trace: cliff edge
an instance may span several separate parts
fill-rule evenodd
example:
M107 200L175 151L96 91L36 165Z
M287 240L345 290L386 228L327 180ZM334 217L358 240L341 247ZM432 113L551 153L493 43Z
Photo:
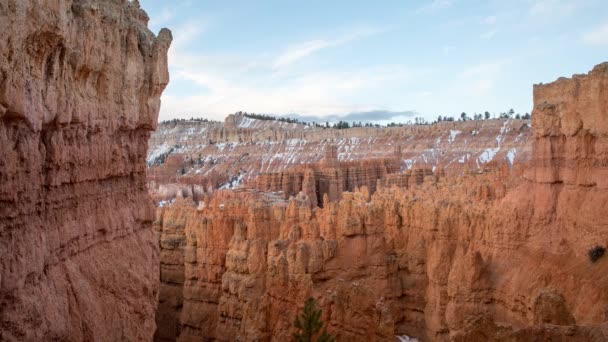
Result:
M157 37L147 29L148 18L137 2L86 0L51 1L9 0L0 2L0 173L0 340L40 341L44 340L85 341L151 340L155 328L154 317L158 292L158 241L151 226L155 210L148 196L145 183L147 141L157 122L161 94L168 82L167 53L172 38L169 30L163 29Z

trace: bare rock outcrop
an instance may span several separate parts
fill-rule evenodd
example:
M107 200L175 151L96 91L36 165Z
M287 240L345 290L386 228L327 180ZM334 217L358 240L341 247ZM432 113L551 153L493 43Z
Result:
M303 174L310 173L305 169L313 169L315 175L305 186L316 185L321 179L336 180L332 186L339 193L343 187L350 192L356 187L366 185L372 193L376 186L376 176L386 177L396 172L406 171L413 174L410 184L416 184L428 173L443 175L495 171L505 166L517 173L521 172L520 164L525 164L530 158L530 120L500 119L453 122L441 122L430 125L406 125L402 127L359 127L347 129L322 128L270 120L258 120L239 115L229 115L225 123L196 121L182 121L163 123L150 139L148 185L155 200L169 200L184 194L199 197L215 189L243 187L282 191L286 194L291 194L303 185ZM404 184L406 177L397 177L387 182ZM381 164L376 169L385 168L386 172L374 171L374 164ZM312 203L322 202L322 195L316 199ZM334 170L342 175L330 175ZM335 200L340 196L328 196Z
M157 37L147 29L148 17L137 3L124 0L99 1L87 0L47 1L7 0L0 2L0 170L0 340L39 341L86 341L150 340L155 330L154 313L157 305L159 252L157 238L152 228L154 209L146 190L146 151L150 133L156 126L161 94L168 82L167 51L171 42L171 32L163 29Z
M342 193L340 199L312 209L306 189L314 189L310 181L301 180L301 193L287 200L263 192L224 190L202 200L197 209L185 200L159 210L161 245L175 238L170 221L183 220L184 282L170 289L181 294L182 304L156 318L160 327L168 316L177 326L168 339L230 341L286 341L291 337L293 319L307 297L315 297L323 310L323 321L338 340L361 341L388 341L399 335L415 336L424 341L514 341L569 340L602 341L608 339L608 289L606 256L592 261L587 254L591 248L608 245L608 221L602 210L608 202L604 173L608 160L607 94L608 69L604 63L587 74L534 87L535 100L532 156L524 175L503 166L490 173L449 174L428 182L423 179L430 176L423 168L405 178L387 177L372 195L366 187ZM168 253L177 249L166 247ZM304 177L311 177L312 169Z

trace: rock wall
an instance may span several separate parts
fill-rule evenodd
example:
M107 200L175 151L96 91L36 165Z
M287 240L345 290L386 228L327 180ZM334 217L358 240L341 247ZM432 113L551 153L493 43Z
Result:
M601 209L608 204L605 171L608 160L608 64L601 64L588 74L534 87L533 138L532 158L523 177L509 168L499 168L494 172L445 176L404 189L402 179L387 180L372 196L366 188L342 195L342 199L312 210L305 191L288 201L262 193L222 191L201 202L198 209L184 200L160 210L157 222L165 254L184 253L183 285L174 280L176 297L167 293L165 301L178 297L182 304L168 305L163 316L156 316L160 327L168 317L178 326L164 337L169 340L258 341L286 341L291 337L293 319L307 297L315 297L323 309L323 321L339 341L392 341L395 335L410 335L426 341L526 341L557 340L605 341L608 337L608 257L591 262L588 253L593 247L608 245L608 219ZM174 256L167 262L161 259L161 268L182 267ZM184 231L172 228L178 220Z
M321 206L326 195L328 201L336 201L340 199L344 191L353 191L357 188L366 187L373 193L379 180L383 180L390 175L401 171L400 159L377 159L348 162L340 162L334 160L329 164L326 159L321 163L309 164L305 166L275 173L264 173L257 176L253 184L248 184L248 187L264 191L281 192L285 199L303 192L309 197L312 207Z
M207 189L246 187L256 187L265 182L262 178L267 178L268 184L279 181L288 183L300 179L306 168L321 169L345 169L348 164L356 174L361 164L365 168L375 164L385 164L391 160L388 172L410 170L429 170L438 174L461 174L469 172L485 172L498 169L503 165L513 168L528 161L530 157L530 121L500 119L459 122L442 122L431 125L407 125L403 127L375 128L325 129L273 121L256 120L234 115L227 117L225 124L191 121L161 124L150 140L148 182L154 198L158 200L168 200L176 197L180 192L201 194L190 186L199 185ZM365 185L373 191L375 181L367 182L356 182ZM271 137L260 133L266 130L274 132ZM234 130L230 137L224 134L226 130ZM210 137L218 134L222 137L220 141ZM235 128L235 121L241 122ZM363 170L363 174L371 170Z
M0 341L89 341L150 340L155 330L154 313L157 305L159 255L157 237L152 228L154 209L146 190L146 155L149 136L156 126L161 94L168 82L167 53L171 40L170 32L163 29L157 37L147 29L148 18L136 1L118 0L103 1L87 0L48 1L0 0L0 169Z

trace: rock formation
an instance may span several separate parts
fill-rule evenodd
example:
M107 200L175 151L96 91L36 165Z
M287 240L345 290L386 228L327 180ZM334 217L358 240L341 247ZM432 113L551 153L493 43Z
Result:
M406 178L398 173L383 180L373 194L365 187L341 194L341 198L320 208L310 204L311 182L303 182L314 170L304 174L300 193L288 200L271 192L247 190L218 190L195 206L187 198L158 210L156 226L161 234L161 302L157 322L160 328L157 340L286 341L291 335L293 318L310 295L320 304L328 330L342 341L389 341L400 335L414 336L424 341L603 341L608 339L608 258L589 259L589 250L608 245L608 219L601 209L608 204L606 168L608 161L608 63L595 67L590 73L534 87L531 160L522 166L524 174L502 164L491 172L448 174L426 183L427 171L413 172ZM409 153L406 148L394 153Z
M328 201L338 201L345 191L353 191L357 188L366 187L373 193L376 189L377 181L386 179L390 174L394 174L400 171L399 161L394 159L380 159L345 162L340 162L335 159L329 163L326 158L320 163L308 164L304 167L299 167L280 172L259 174L253 183L248 186L263 191L278 192L282 193L285 199L303 192L310 199L312 207L323 206L323 200L326 195Z
M407 125L403 127L328 129L268 120L256 120L240 115L229 115L224 124L195 121L173 122L161 124L150 140L148 185L155 200L170 200L182 194L200 197L214 189L243 187L269 190L298 189L303 176L311 167L318 177L322 169L329 172L341 170L346 183L337 185L350 191L365 184L373 193L378 170L368 170L375 164L390 164L382 178L394 173L409 170L414 173L458 174L496 170L505 165L511 168L530 159L530 121L501 119L459 122L442 122L431 125ZM349 168L352 172L350 176L369 178L347 184Z
M154 209L146 189L146 151L150 133L156 126L161 94L168 82L167 53L171 40L170 32L163 29L157 37L147 29L148 18L136 1L118 0L105 1L85 0L48 1L8 0L0 2L0 198L0 341L143 341L151 339L155 329L154 315L157 304L159 251L153 227Z

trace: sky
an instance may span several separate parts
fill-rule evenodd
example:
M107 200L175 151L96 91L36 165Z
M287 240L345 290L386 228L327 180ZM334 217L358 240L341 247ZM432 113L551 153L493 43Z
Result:
M608 60L608 0L439 0L417 1L402 0L364 1L343 0L195 1L139 0L150 17L149 28L156 33L163 27L171 29L174 40L169 52L170 83L162 96L160 119L200 117L219 120L236 111L295 116L322 121L327 119L403 121L419 116L431 121L439 115L457 117L460 113L505 112L512 108L518 113L532 112L532 85L587 72L595 65Z

